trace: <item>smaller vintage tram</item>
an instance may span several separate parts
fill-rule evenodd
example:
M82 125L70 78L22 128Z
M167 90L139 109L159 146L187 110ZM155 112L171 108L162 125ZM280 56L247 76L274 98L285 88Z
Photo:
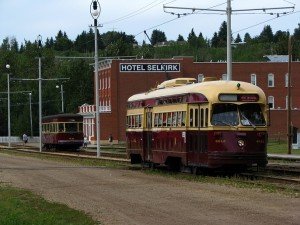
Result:
M132 163L165 164L176 170L183 166L191 168L192 171L196 171L201 167L211 168L232 167L244 168L255 164L262 167L266 166L267 162L266 146L267 142L267 115L268 108L265 95L259 87L249 83L237 81L224 81L211 78L196 84L194 78L179 78L163 82L155 89L144 93L131 96L128 100L127 118L126 119L127 153Z
M46 116L42 118L42 139L43 147L47 149L64 149L75 150L80 148L83 144L83 117L78 114L58 114L56 115Z

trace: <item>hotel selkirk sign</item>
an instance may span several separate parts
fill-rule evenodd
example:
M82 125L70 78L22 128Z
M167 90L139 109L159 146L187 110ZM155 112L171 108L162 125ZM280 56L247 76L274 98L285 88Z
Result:
M120 72L180 72L180 63L120 63Z

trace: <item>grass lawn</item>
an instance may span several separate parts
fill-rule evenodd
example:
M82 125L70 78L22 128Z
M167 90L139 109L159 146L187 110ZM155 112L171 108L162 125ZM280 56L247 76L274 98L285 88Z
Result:
M269 153L278 154L287 154L288 151L287 142L283 141L269 141L267 148L267 152ZM300 149L293 149L292 148L291 153L296 155L300 155Z
M91 217L87 215L82 212L71 209L66 206L66 205L48 202L39 196L35 195L28 191L22 190L8 186L4 185L0 183L0 224L3 225L55 225L95 225L100 223L93 221Z

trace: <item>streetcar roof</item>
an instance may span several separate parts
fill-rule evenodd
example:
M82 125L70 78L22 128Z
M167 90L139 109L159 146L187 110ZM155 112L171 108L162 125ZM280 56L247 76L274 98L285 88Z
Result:
M140 101L141 100L154 99L171 96L182 95L192 93L198 93L204 95L208 101L218 101L219 95L220 93L227 94L259 94L259 101L257 102L262 102L266 101L265 95L261 88L257 86L250 83L239 81L227 81L219 80L217 81L210 81L199 83L194 83L180 86L163 88L164 89L159 89L151 90L147 92L133 95L128 100L128 102Z

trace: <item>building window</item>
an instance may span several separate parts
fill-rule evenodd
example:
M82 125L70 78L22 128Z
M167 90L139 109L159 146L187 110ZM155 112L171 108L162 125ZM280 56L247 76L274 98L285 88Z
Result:
M288 87L288 77L289 75L287 74L289 73L285 74L285 87Z
M274 97L273 96L269 96L268 99L268 104L270 104L270 109L274 109L275 105L274 104Z
M268 87L274 87L274 74L268 74Z
M109 76L108 81L108 88L110 88L110 84L111 78Z
M251 74L251 81L250 81L253 85L257 85L256 76L256 74Z
M202 74L198 74L198 83L201 83L203 81L204 77L204 75Z
M227 80L227 74L222 74L222 80Z

